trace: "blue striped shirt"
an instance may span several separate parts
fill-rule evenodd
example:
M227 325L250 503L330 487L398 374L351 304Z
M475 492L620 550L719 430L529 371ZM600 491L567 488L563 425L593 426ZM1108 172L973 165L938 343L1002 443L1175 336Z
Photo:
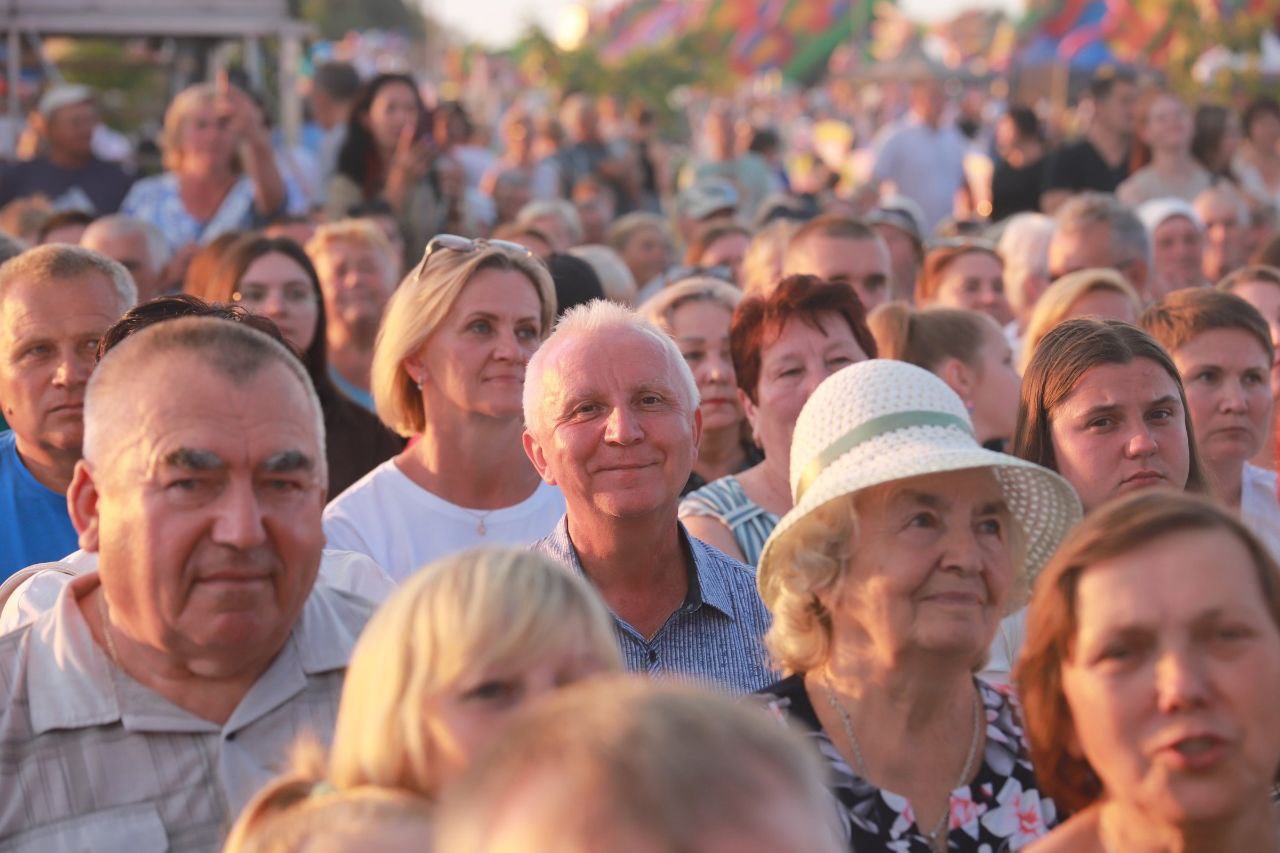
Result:
M626 666L630 671L660 676L688 677L733 692L753 692L773 682L777 677L768 665L762 641L769 624L769 615L757 592L754 570L695 538L688 535L682 524L678 524L681 540L693 560L686 600L650 640L611 611ZM567 515L562 518L552 533L533 545L533 549L561 563L583 577L587 578L568 534Z

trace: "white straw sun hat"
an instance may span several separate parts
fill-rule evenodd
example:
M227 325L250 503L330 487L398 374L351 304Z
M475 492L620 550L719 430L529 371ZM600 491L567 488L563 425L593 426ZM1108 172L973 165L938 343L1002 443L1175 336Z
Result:
M796 422L790 460L790 484L795 506L780 521L765 544L760 561L761 579L772 573L767 568L776 544L816 509L833 500L873 486L922 475L976 468L991 468L1002 487L1007 505L1025 534L1027 577L1033 577L1056 550L1061 539L1082 516L1081 504L1072 487L1061 476L1034 463L980 447L965 406L956 393L933 373L901 361L873 359L845 367L822 382L805 404Z

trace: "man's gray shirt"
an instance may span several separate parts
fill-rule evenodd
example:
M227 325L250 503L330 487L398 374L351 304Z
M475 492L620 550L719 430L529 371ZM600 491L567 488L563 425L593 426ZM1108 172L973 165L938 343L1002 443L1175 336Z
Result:
M116 668L94 640L75 599L98 582L96 574L83 576L64 588L54 608L30 624L0 638L0 851L40 851L124 850L143 853L155 850L217 851L238 812L260 787L283 768L290 744L305 731L326 741L331 737L345 669L354 643L376 605L354 595L319 586L314 589L282 650L221 727L174 705Z

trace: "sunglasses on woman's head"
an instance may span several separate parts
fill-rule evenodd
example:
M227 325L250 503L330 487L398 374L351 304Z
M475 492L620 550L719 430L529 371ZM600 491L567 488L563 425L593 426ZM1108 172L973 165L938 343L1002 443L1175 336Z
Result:
M440 250L446 250L462 253L469 253L486 249L491 247L517 253L531 259L536 257L528 247L514 242L498 239L476 238L475 239L452 234L438 234L428 242L421 260L415 271L415 279L422 275L432 254Z

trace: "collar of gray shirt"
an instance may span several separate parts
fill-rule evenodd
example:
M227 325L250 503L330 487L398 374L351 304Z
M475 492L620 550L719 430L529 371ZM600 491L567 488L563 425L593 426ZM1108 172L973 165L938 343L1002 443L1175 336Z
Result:
M723 562L729 558L697 539L688 535L684 525L677 520L677 526L684 552L692 557L689 584L683 609L693 610L705 603L732 620L736 619L728 567ZM535 545L536 549L556 559L581 576L586 577L568 531L568 517L566 512L549 535Z

